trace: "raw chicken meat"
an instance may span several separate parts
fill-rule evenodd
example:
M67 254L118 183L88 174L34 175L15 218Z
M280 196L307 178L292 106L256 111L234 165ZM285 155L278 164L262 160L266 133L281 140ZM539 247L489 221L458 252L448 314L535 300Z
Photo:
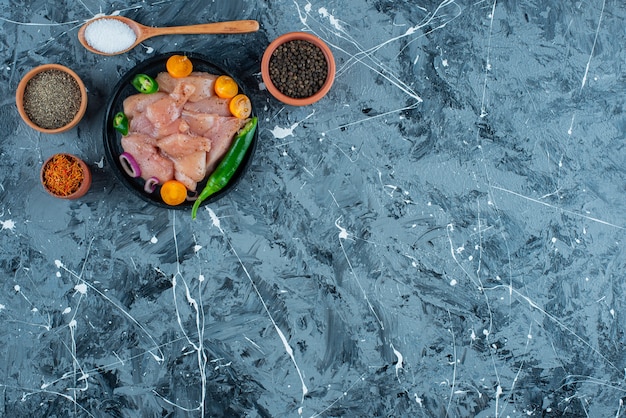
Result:
M168 125L157 127L148 119L146 115L142 113L134 117L130 121L130 131L141 133L157 138L179 133L188 133L190 128L186 121L182 119L177 119Z
M145 114L149 121L152 122L157 129L167 126L180 118L184 105L196 89L193 85L180 82L171 93L147 105L145 109Z
M133 156L140 168L142 178L146 180L152 177L156 177L162 182L173 179L174 177L174 164L172 160L162 155L157 147L154 139L146 135L133 133L122 137L121 144L124 150Z
M214 94L214 83L217 75L199 72L193 72L189 77L173 78L166 71L157 75L156 79L159 84L159 92L151 94L136 94L125 99L123 103L124 112L129 120L129 134L122 137L121 145L125 152L131 154L140 166L142 178L146 180L152 177L158 178L161 183L171 179L176 179L185 185L188 190L195 191L198 183L213 171L228 149L236 133L244 126L247 121L232 116L228 108L229 100L220 98Z
M206 176L206 152L200 151L174 158L172 160L174 164L174 177L186 186L188 190L195 191L197 186L197 182L201 181Z
M240 119L235 117L231 117L226 119L222 118L219 124L217 124L204 134L211 138L212 144L211 152L207 153L207 169L210 173L215 169L217 165L229 148L232 142L232 139L237 132L244 126L247 120Z
M230 99L224 99L217 96L212 96L207 98L202 99L195 102L189 102L184 105L184 110L195 112L214 114L221 116L229 117L232 116L229 107Z
M207 113L202 113L183 110L181 114L182 120L187 124L189 131L193 134L202 136L206 134L210 129L219 124L220 118L217 114Z
M128 118L131 118L145 111L147 106L162 98L167 96L167 94L163 92L157 92L152 94L138 94L132 95L128 97L123 101L123 105L124 111Z
M177 133L157 139L156 146L170 157L180 157L198 152L199 151L206 153L211 150L212 141L208 138L200 136L193 136L182 133Z
M195 102L214 95L214 83L218 76L201 72L192 72L189 76L180 78L174 78L166 72L162 72L157 75L156 80L159 83L159 92L171 93L175 91L180 84L186 84L194 86L194 92L189 96L188 100L191 102Z

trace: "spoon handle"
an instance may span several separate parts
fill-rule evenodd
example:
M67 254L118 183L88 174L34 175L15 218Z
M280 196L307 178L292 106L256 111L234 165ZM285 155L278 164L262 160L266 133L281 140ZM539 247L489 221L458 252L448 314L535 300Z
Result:
M192 34L231 34L256 32L259 28L259 23L255 20L239 20L235 21L229 21L201 24L182 26L160 27L161 28L147 27L143 28L147 37L176 34L183 34L187 35Z

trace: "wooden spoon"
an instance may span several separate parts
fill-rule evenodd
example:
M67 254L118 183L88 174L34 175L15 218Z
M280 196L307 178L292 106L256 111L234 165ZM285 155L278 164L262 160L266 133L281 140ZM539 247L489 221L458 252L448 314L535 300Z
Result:
M102 16L88 21L78 30L78 37L81 44L88 50L94 53L104 55L115 55L127 52L145 40L152 37L164 35L179 34L227 34L248 33L258 31L259 27L259 23L254 20L248 20L228 21L184 26L162 27L163 28L151 27L142 25L128 18L120 16ZM129 47L125 49L113 52L103 52L91 46L87 41L85 37L85 32L88 26L101 19L114 19L124 23L132 29L136 36L135 42Z

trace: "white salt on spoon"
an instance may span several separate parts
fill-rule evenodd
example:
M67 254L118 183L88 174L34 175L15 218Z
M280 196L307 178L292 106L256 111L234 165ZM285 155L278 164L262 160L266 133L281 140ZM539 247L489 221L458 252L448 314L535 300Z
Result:
M80 29L78 33L79 40L84 47L91 52L103 55L116 55L126 52L145 40L152 37L170 34L228 34L256 32L259 28L259 23L254 20L245 20L221 22L184 26L180 26L157 28L142 25L128 18L117 16L104 16L87 21Z
M84 36L86 41L90 46L99 51L106 54L115 54L132 48L138 38L135 32L128 24L120 20L111 18L102 18L94 21L87 25L84 32Z

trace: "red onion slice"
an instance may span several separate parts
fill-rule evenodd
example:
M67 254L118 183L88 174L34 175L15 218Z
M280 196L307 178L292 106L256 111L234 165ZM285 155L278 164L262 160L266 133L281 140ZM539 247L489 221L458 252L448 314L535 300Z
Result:
M148 193L153 193L156 189L157 186L160 182L158 178L154 177L150 177L145 183L144 186L144 190Z
M197 200L199 194L198 191L190 191L188 190L186 201L193 201Z
M135 178L140 177L141 173L140 167L132 155L126 152L120 154L119 159L123 169L130 177Z

